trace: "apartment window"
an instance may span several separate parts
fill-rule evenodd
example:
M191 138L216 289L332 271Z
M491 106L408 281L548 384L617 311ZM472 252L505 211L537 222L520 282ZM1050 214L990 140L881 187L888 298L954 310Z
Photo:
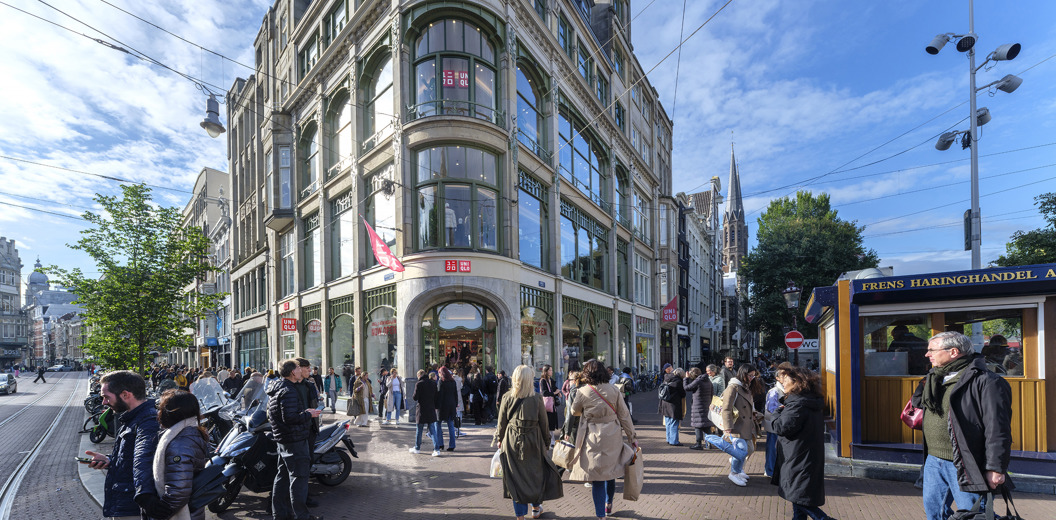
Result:
M628 277L630 265L628 254L628 243L621 240L617 240L617 295L623 299L629 299L629 277Z
M598 289L606 290L606 270L608 262L607 230L598 223L567 202L562 201L561 210L561 272L564 277Z
M394 98L392 65L391 54L386 53L382 61L374 67L369 77L364 79L367 81L366 87L367 101L364 112L364 136L373 144L382 130L387 127L392 120L395 105Z
M538 155L542 156L544 151L542 143L543 129L545 129L545 120L539 108L541 97L537 83L529 76L525 72L524 68L520 64L517 68L517 118L518 140Z
M355 210L356 206L352 191L348 192L331 201L331 213L333 220L331 231L331 255L330 280L353 274L355 267L355 251L353 237L357 227L358 221Z
M367 184L372 194L367 200L367 219L378 235L392 250L396 244L396 232L397 227L395 199L392 191L387 191L384 187L389 180L394 178L394 166L390 164L374 172L367 180ZM367 255L369 265L376 265L376 259L372 253Z
M329 146L329 165L327 169L327 179L331 178L351 163L353 154L352 139L352 106L350 98L346 91L334 98L327 111L326 126L330 129Z
M614 44L612 51L612 59L615 73L622 81L624 72L624 59L622 54Z
M633 233L647 243L651 240L649 209L649 205L652 200L637 190L634 190L633 211L634 211L633 222Z
M589 196L596 204L603 205L609 202L604 184L607 179L603 175L603 154L600 147L589 135L584 133L586 129L577 119L572 119L562 111L559 115L559 146L560 174Z
M634 298L636 303L646 306L651 306L652 285L651 260L640 253L636 251L634 262Z
M668 245L668 236L669 232L668 223L668 207L662 205L658 207L659 219L659 245L662 247Z
M589 85L591 79L592 67L592 60L590 56L589 49L580 42L579 41L578 50L578 68L579 72Z
M573 33L569 23L565 17L561 14L558 24L558 32L557 36L559 45L570 59L574 59Z
M280 236L279 285L280 298L294 293L296 276L295 265L296 241L295 234L292 230Z
M476 26L460 20L443 20L432 23L419 37L415 46L415 75L416 79L414 117L426 117L436 115L461 115L494 121L496 105L496 72L494 49L487 36Z
M300 190L301 188L301 198L308 196L318 188L318 153L319 149L318 142L318 134L316 126L312 124L303 133L300 144L300 151L302 159Z
M342 0L336 6L327 16L325 22L325 44L327 46L335 40L340 32L344 27L347 21L347 9L346 2Z
M534 0L534 7L537 14L545 23L546 19L547 8L547 4L546 0Z
M614 116L617 127L622 131L620 132L626 132L626 114L625 109L621 103L617 102L614 108Z
M524 171L519 174L518 215L519 256L521 262L543 269L548 269L548 220L546 188L542 183Z
M299 77L303 78L308 75L308 74L318 61L319 53L318 38L313 36L307 43L300 53L300 62L301 68Z
M418 247L422 249L445 247L498 250L498 214L498 160L494 154L476 148L454 145L424 149L417 152L417 209Z
M268 150L265 154L264 162L266 194L265 198L266 210L269 214L274 208L275 197L274 170L272 160L273 160L272 151Z
M292 186L291 163L291 147L287 146L279 146L279 173L278 177L279 185L279 194L278 209L290 209L292 206Z
M615 14L615 18L622 24L626 24L627 6L625 0L613 0L613 7Z
M630 229L630 218L631 208L629 198L631 187L630 179L627 170L618 164L615 170L615 176L616 182L615 186L616 196L614 216L616 221Z
M280 19L279 29L280 33L280 38L279 40L281 49L284 49L288 42L288 37L287 18L284 14Z
M599 74L597 80L596 90L596 94L599 100L603 105L607 105L608 101L608 97L609 85L608 81Z
M319 223L320 219L319 213L317 212L304 219L305 237L303 241L303 259L302 264L304 271L304 288L310 288L315 286L322 281L321 270L321 247Z

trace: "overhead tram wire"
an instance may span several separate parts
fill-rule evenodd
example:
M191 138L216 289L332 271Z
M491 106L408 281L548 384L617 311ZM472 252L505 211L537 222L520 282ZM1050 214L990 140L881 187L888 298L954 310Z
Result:
M4 159L19 162L76 173L103 178L104 179L129 184L141 184L148 187L189 194L193 194L193 191L168 187L139 181L135 181L114 176L95 173L58 166L6 155L0 155L0 159Z
M681 55L682 50L680 44L678 51L678 55L676 61L676 70L672 103L671 115L672 125L676 117L677 95L680 69ZM686 7L687 0L683 0L683 6L681 15L680 32L680 42L684 36L684 30Z
M949 222L905 230L894 231L874 234L870 235L863 235L862 239L869 238L874 238L893 235L910 233L941 228L963 226L963 221L953 221ZM988 223L1037 218L1039 215L1028 215L1026 216L1004 218L1000 219L988 218ZM994 215L990 217L995 217L1021 213L1028 212L1034 212L1034 209L1030 209Z
M5 201L0 200L0 205L4 205L17 208L40 212L53 215L76 220L85 221L82 217L65 214L31 207L27 206L24 206Z

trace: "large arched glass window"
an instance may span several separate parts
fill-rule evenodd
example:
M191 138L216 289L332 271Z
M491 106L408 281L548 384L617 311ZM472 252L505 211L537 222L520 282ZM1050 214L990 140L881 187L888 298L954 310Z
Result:
M445 247L498 250L498 161L494 154L479 149L454 145L423 149L417 152L417 211L418 249Z
M560 171L561 175L586 194L596 203L603 207L609 202L603 164L604 153L595 140L591 138L586 129L577 119L571 117L562 111L558 117L559 140L557 145L560 149Z
M318 153L319 149L318 134L317 128L315 124L310 124L303 131L300 143L300 148L302 163L301 162L300 189L302 198L310 194L316 190L318 186Z
M353 153L352 140L352 106L350 98L347 92L342 92L333 99L327 112L326 124L330 137L328 141L328 164L326 174L327 179L331 178L351 163Z
M367 189L371 194L367 201L367 219L378 235L391 249L395 249L397 224L396 217L396 206L393 191L384 189L386 181L391 180L394 174L394 166L390 163L370 175L366 180ZM377 265L377 260L372 252L367 252L367 266Z
M415 105L412 117L425 117L444 114L469 116L496 122L496 70L494 49L487 36L477 27L467 22L451 19L434 21L421 33L415 44Z
M441 304L427 311L422 318L422 347L421 358L423 367L441 365L461 372L473 366L497 368L497 349L496 338L497 320L493 311L485 306L469 302L456 301Z
M517 117L518 139L537 155L543 156L545 150L544 146L545 140L545 119L541 111L542 99L539 83L533 79L533 75L526 74L525 66L517 65Z
M375 64L366 80L366 100L364 114L364 136L367 143L374 143L382 130L386 129L394 114L393 76L391 54L383 51L383 58Z

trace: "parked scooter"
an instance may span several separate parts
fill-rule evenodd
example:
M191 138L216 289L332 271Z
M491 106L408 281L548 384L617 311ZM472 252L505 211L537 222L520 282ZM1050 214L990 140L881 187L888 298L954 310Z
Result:
M235 418L234 426L221 441L207 466L223 465L225 493L207 506L209 510L218 514L228 509L237 497L243 487L257 493L271 491L278 468L277 446L271 435L271 426L267 418L267 405L268 397L261 387L258 397L253 400L254 405ZM344 421L321 429L313 448L310 475L324 485L337 486L346 480L351 470L351 457L358 457L354 444L348 436L351 421Z
M190 387L191 392L198 398L203 419L201 425L209 433L211 445L216 447L233 426L233 412L237 409L239 402L230 399L227 393L215 378L204 378L196 381Z
M81 433L89 433L89 439L94 443L102 443L108 436L116 438L117 430L117 420L118 416L111 407L107 406L105 408L86 419L83 427Z

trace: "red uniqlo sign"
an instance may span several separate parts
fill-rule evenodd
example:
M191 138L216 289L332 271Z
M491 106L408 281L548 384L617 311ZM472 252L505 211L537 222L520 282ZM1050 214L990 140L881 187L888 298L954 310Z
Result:
M794 330L789 332L785 335L785 342L786 346L790 349L797 349L803 344L804 338L803 334L798 331Z
M449 87L468 88L468 71L447 70L443 70L442 75L442 85L445 87Z
M297 318L281 318L281 331L297 332Z
M307 324L308 332L317 333L321 332L322 328L320 320L313 320Z
M459 260L458 263L458 268L459 272L467 273L471 272L471 261L467 260Z
M460 272L467 273L471 272L471 261L467 260L445 260L445 272Z
M458 272L458 262L455 260L445 260L445 272Z

